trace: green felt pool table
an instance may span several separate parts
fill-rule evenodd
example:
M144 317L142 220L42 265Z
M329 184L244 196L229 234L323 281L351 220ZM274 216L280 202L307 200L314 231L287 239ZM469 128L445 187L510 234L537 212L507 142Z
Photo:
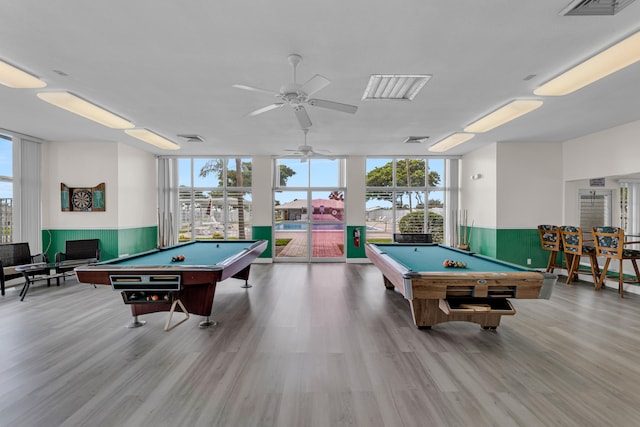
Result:
M415 326L429 328L435 324L452 321L465 321L479 323L484 329L495 329L499 325L502 315L515 315L515 309L509 300L511 298L533 299L538 298L550 298L553 287L557 279L557 275L537 271L477 254L437 244L376 244L366 243L365 248L366 255L382 273L385 286L389 289L397 289L410 303ZM445 259L461 263L459 267L445 267Z
M214 324L209 319L212 309L216 284L230 277L246 280L244 287L249 287L248 280L251 263L266 249L267 240L247 241L195 241L102 262L93 265L78 267L75 271L79 282L94 284L111 285L113 290L121 292L124 302L131 305L131 311L134 318L129 327L143 326L144 322L137 319L139 315L169 310L170 314L164 329L169 330L169 322L174 311L183 311L188 317L189 313L207 317L199 326L204 327ZM180 260L179 256L184 256L184 260Z

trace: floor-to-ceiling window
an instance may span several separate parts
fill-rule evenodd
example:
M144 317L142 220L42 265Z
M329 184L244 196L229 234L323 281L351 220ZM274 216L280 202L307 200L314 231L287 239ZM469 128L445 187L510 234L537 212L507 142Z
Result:
M332 261L345 259L345 227L345 160L325 158L293 159L279 158L274 161L275 178L273 215L274 223L275 259L281 261Z
M13 142L10 136L0 133L0 228L0 243L13 242L13 231L12 227L13 219Z
M180 219L179 217L179 241L215 239L251 239L252 202L251 191L251 158L197 158L182 158L178 160Z
M445 159L409 158L366 158L366 233L368 242L390 242L393 238L393 233L431 233L434 242L443 242L445 237L445 220L446 215L444 174Z

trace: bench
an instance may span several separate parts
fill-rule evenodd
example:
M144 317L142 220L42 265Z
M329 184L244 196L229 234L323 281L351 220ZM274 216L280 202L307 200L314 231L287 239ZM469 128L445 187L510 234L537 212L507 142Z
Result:
M393 233L393 239L394 243L432 243L432 233Z
M0 244L0 287L1 295L5 295L5 281L13 278L24 277L23 273L16 271L15 268L17 266L42 262L48 262L47 256L44 254L31 255L29 245L26 241L21 243L14 243ZM48 276L50 270L48 269L34 271L29 273L30 276L43 275ZM50 280L47 278L48 284L50 284Z
M87 264L91 262L97 262L100 258L99 239L82 239L78 240L67 240L65 243L65 251L55 253L55 263L63 261L74 260L87 260ZM56 267L56 273L62 276L64 281L67 274L68 273L73 271L75 267Z

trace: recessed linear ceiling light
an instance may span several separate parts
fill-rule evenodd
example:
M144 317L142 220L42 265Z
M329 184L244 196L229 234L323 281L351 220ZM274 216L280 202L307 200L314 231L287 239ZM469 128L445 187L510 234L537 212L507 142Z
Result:
M505 105L464 128L464 132L470 132L479 133L486 132L517 118L538 108L544 103L539 100L515 100L510 103Z
M603 51L535 89L534 94L541 96L559 96L569 94L613 73L622 69L640 60L640 30L634 34Z
M476 135L472 133L455 133L441 140L428 148L428 151L437 152L441 152L446 151L450 149L467 141Z
M371 76L361 100L413 100L418 93L431 77L431 75L384 75L379 74Z
M36 95L41 99L51 104L98 123L110 128L119 129L126 129L135 127L133 123L92 103L69 92L41 92Z
M153 132L143 128L138 128L134 129L128 129L124 132L131 136L150 144L162 149L169 150L176 150L180 149L180 145L161 136Z
M47 85L44 81L3 61L0 61L0 84L4 85L11 88L42 88Z

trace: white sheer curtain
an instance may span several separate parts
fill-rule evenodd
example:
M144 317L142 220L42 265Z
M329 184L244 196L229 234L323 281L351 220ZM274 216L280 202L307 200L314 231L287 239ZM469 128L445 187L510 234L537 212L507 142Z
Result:
M13 207L14 211L13 218L13 242L28 242L32 254L42 253L41 208L41 182L42 156L41 143L23 136L14 135L13 141L14 161L14 202Z
M640 235L640 180L626 179L628 180L620 180L621 192L621 202L622 210L621 214L622 218L621 225L625 230L625 235Z
M158 158L158 246L169 246L177 243L178 239L180 223L180 219L178 167L178 158Z

